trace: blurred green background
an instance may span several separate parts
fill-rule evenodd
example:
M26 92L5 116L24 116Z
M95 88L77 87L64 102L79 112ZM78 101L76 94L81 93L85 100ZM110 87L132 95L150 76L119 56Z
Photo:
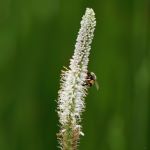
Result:
M75 41L80 25L81 18L85 11L86 7L92 7L96 14L97 22L97 26L90 56L89 70L96 73L101 88L98 92L95 87L90 88L88 96L86 99L86 110L83 115L83 129L85 136L81 138L79 150L150 150L150 54L150 0L78 0L74 1L68 0L0 0L0 150L57 150L57 145L56 134L59 130L58 125L58 119L56 111L56 106L57 92L59 88L60 72L63 66L68 66L70 57L73 53Z

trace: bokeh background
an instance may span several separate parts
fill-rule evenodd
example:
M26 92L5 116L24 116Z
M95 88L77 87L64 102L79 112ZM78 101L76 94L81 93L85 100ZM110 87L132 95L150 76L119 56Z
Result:
M92 7L96 14L97 22L97 26L90 56L89 70L96 73L100 87L98 92L95 87L90 88L88 96L86 99L86 110L83 115L83 129L85 136L81 138L79 150L150 150L150 53L150 0L66 0L0 0L0 150L56 150L58 145L56 138L56 134L59 130L56 109L57 92L59 88L60 72L63 66L68 66L70 57L73 53L75 41L80 25L81 18L85 11L86 7Z

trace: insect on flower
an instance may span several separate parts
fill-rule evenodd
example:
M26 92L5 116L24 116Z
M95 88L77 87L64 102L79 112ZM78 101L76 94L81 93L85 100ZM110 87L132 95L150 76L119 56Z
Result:
M97 81L97 77L96 77L95 73L91 72L88 72L87 75L86 79L85 84L82 85L90 87L93 86L95 84L97 90L99 90L99 85Z

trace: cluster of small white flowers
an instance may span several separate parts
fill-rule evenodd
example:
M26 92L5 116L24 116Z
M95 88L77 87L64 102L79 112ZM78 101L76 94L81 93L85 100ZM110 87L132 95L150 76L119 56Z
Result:
M58 109L59 121L62 126L65 126L69 121L75 127L73 128L77 128L80 130L79 128L81 127L79 124L81 120L81 114L83 111L85 106L84 101L86 94L87 87L85 86L84 86L88 70L87 69L89 60L89 56L91 47L90 44L92 43L93 35L96 23L95 18L95 14L93 10L89 8L87 8L85 14L82 18L81 25L81 27L78 34L77 41L75 47L74 54L71 60L70 61L70 65L68 70L63 71L61 79L61 86L59 92L58 105ZM82 134L81 130L79 134Z

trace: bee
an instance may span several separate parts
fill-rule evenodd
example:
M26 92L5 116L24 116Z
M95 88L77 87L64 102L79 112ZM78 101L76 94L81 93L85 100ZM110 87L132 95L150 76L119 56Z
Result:
M97 90L99 90L99 86L97 82L97 78L95 74L96 73L91 72L87 72L87 75L84 86L86 86L90 87L94 85L95 84Z
M95 85L97 90L99 90L99 85L97 81L97 77L96 77L95 73L91 72L87 72L87 74L86 79L84 84L81 85L85 86L90 87L94 85ZM70 70L64 66L63 67L66 71ZM63 70L63 72L64 72L64 71Z

